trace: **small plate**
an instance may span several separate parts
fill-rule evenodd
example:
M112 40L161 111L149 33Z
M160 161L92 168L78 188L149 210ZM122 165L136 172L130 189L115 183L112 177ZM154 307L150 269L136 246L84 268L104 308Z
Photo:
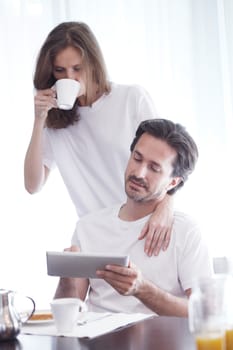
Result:
M36 310L29 320L25 323L28 324L39 324L52 323L54 320L52 316L52 314L50 310Z

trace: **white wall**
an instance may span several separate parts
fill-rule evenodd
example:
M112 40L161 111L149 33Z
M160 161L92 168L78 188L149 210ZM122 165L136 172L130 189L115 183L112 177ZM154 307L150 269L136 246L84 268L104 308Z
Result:
M23 163L33 124L33 93L32 80L34 64L37 52L48 32L58 23L65 20L80 20L88 23L96 34L105 56L111 79L121 83L137 83L143 85L153 97L160 115L183 123L197 140L200 150L200 159L196 171L182 190L176 197L178 208L191 212L199 220L213 255L231 254L232 233L231 207L232 189L232 145L233 117L232 113L233 49L233 9L232 0L110 0L43 0L2 0L0 4L0 37L1 53L0 57L1 77L0 93L1 109L0 155L1 159L1 187L0 206L1 210L0 233L0 255L1 287L15 289L35 297L38 307L46 307L53 295L57 279L47 276L45 254L46 250L61 250L69 244L76 220L75 212L59 175L55 171L41 193L31 196L25 191L23 183Z

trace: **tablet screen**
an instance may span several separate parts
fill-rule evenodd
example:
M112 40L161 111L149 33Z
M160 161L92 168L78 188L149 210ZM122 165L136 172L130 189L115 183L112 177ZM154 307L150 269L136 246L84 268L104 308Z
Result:
M127 255L99 254L89 254L78 252L59 252L49 251L46 252L47 260L47 273L52 276L69 277L99 278L96 275L96 270L104 270L107 264L115 265L128 266L129 261L129 257Z

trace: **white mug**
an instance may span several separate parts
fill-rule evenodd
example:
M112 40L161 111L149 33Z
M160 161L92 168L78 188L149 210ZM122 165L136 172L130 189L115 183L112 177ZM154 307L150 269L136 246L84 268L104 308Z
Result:
M85 303L81 300L78 298L58 298L60 299L55 299L50 303L52 312L54 318L56 329L57 327L58 332L63 333L72 332L73 330L76 326L79 320L83 320L87 311L87 307Z
M68 110L72 109L76 99L77 99L80 88L80 84L77 80L69 79L65 78L67 79L60 79L56 81L55 86L57 97L57 103L59 108L61 109Z

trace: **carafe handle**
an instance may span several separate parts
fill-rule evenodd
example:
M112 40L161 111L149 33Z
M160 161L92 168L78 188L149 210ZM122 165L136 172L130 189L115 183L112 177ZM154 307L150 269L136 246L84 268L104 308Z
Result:
M27 296L17 293L13 292L14 302L14 307L18 315L19 319L21 323L25 323L33 314L35 310L36 306L34 299L31 297Z

